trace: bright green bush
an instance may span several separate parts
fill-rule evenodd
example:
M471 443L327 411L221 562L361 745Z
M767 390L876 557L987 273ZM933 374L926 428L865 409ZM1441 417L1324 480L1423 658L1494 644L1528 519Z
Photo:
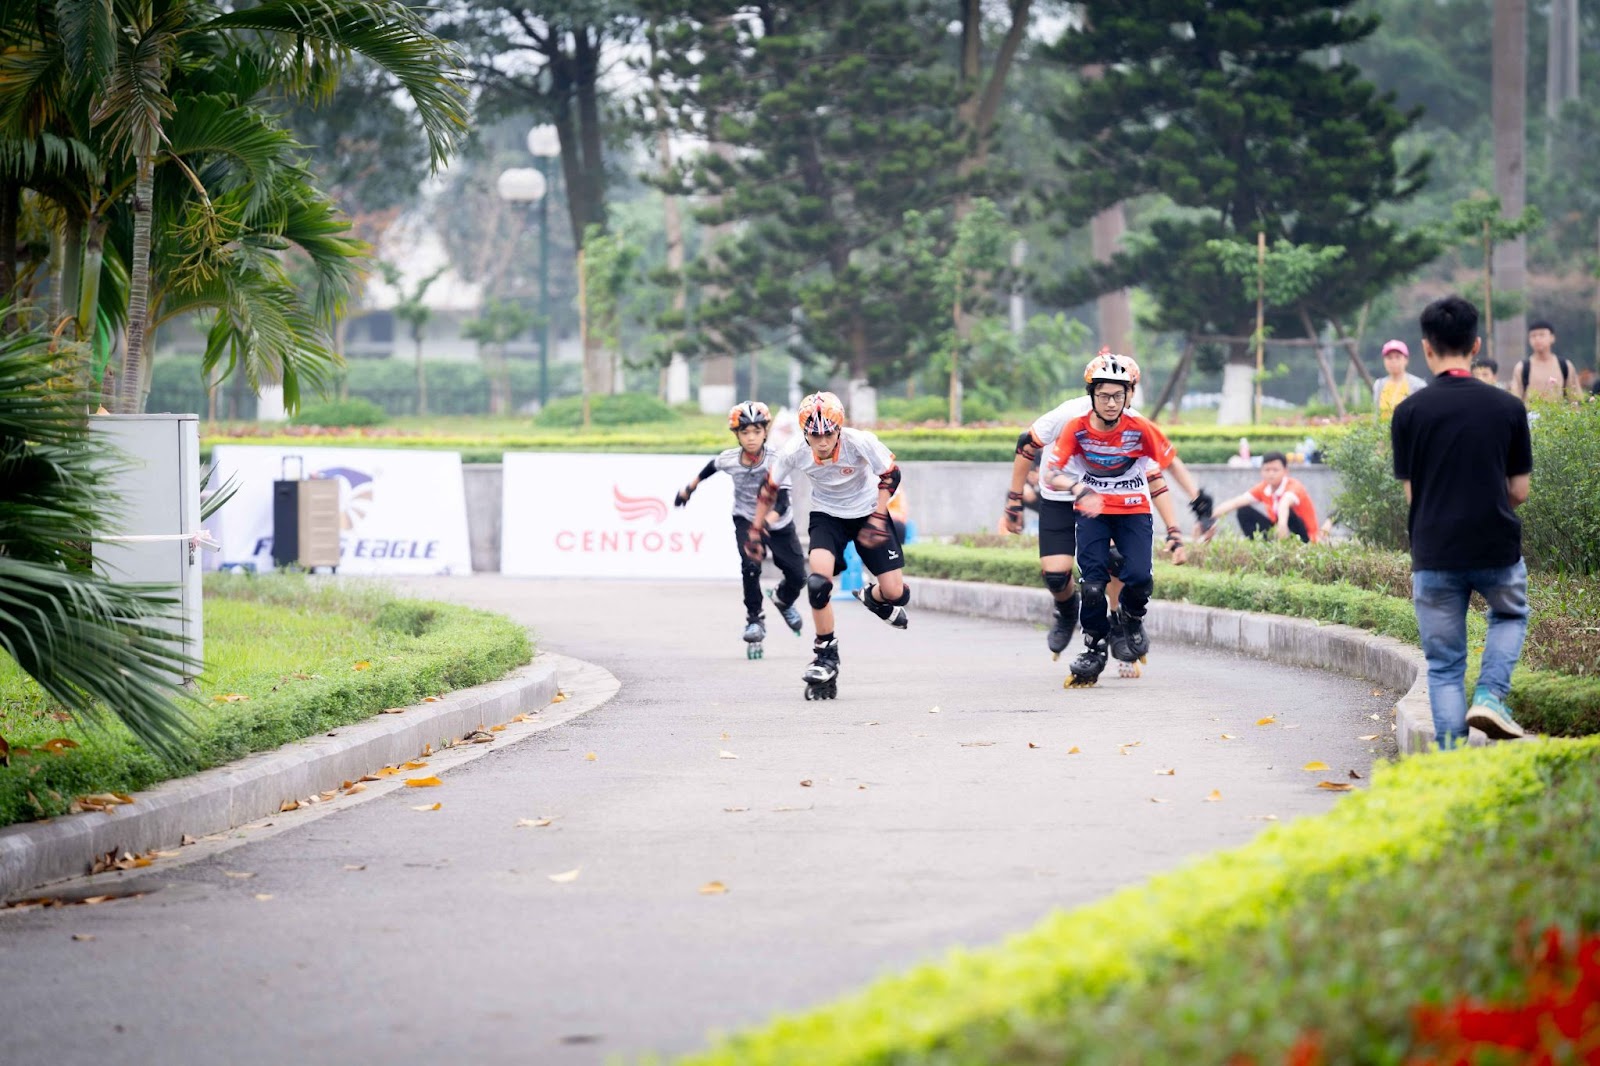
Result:
M1523 522L1524 550L1531 566L1559 572L1600 575L1600 411L1593 402L1579 407L1555 403L1535 404L1537 417L1532 426L1534 464L1528 501L1518 510Z
M593 396L590 400L590 421L593 426L629 426L652 423L669 423L679 420L681 416L677 412L654 396L636 393L623 393L614 395ZM535 425L546 428L575 427L582 426L582 397L567 397L552 401L534 419Z
M1397 1062L1395 1032L1416 1002L1439 1002L1459 992L1501 992L1515 967L1518 923L1524 917L1593 925L1600 896L1590 872L1600 852L1600 831L1568 831L1594 800L1600 740L1523 744L1422 756L1376 768L1370 789L1345 797L1326 815L1271 828L1246 847L1212 855L1093 904L1056 915L997 947L963 952L883 980L843 1001L726 1039L709 1051L681 1061L706 1066L1046 1063L1220 1062L1245 1052L1276 1063L1309 1025L1331 1024L1337 1031L1331 1046L1353 1049L1328 1061ZM1460 906L1467 884L1488 860L1499 896L1472 894L1487 910ZM1519 847L1522 831L1545 846L1534 852ZM1191 974L1206 980L1202 992L1181 981ZM1415 922L1395 922L1393 906ZM1515 878L1542 886L1528 893Z
M320 426L362 427L379 425L387 420L387 414L383 408L369 400L355 397L345 401L328 401L304 405L291 420L297 425Z
M1333 500L1331 520L1344 524L1364 544L1381 549L1408 550L1408 506L1401 483L1395 479L1388 423L1369 420L1353 425L1327 448L1327 461L1339 474L1340 490Z
M922 422L947 422L949 418L949 408L948 397L931 395L909 399L897 397L880 397L877 404L878 419L887 422L917 423ZM964 422L990 422L999 420L1002 414L991 404L977 397L964 397L962 405Z
M207 579L207 670L200 680L200 704L190 710L194 726L187 758L177 765L162 762L141 747L122 728L86 729L56 720L50 703L8 660L0 666L0 701L7 711L4 732L12 747L35 749L0 768L0 825L65 813L74 797L97 792L129 792L370 717L387 708L418 703L425 697L494 680L532 658L526 628L501 616L452 605L395 599L379 587L337 585L290 574L248 578L222 574ZM79 745L54 755L37 750L47 740L62 736Z

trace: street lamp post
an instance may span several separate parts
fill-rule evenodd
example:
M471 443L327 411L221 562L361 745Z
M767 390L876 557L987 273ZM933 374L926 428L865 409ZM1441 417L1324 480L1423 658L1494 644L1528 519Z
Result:
M549 241L548 196L539 199L540 225L540 404L542 410L548 400L548 359L550 342L549 289ZM542 125L529 130L526 142L529 153L535 157L548 189L551 176L550 172L551 160L560 155L559 137L554 126Z
M497 191L502 200L513 203L537 203L544 205L548 185L541 170L529 168L511 168L502 172L497 179ZM544 407L547 397L546 368L546 347L541 343L540 359L541 368L540 409ZM541 307L541 315L546 311Z

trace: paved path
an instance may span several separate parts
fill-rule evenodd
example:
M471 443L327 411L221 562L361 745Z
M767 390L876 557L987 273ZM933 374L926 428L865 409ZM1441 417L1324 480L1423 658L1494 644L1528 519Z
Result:
M545 647L604 666L622 682L619 695L581 718L443 773L442 788L391 792L276 828L132 882L149 894L92 906L0 913L0 1020L7 1064L200 1063L577 1063L701 1047L707 1034L834 998L886 972L1026 927L1054 908L1093 900L1200 853L1249 841L1264 821L1324 811L1336 800L1315 782L1370 769L1374 715L1391 706L1365 683L1182 647L1159 647L1146 677L1067 693L1036 629L914 611L909 632L893 631L850 602L840 606L843 669L836 703L805 703L798 680L810 643L776 632L763 662L744 659L736 585L520 581L491 576L413 582L416 591L502 610L538 628ZM517 828L517 819L553 817L548 828ZM1312 758L1328 762L1331 775L1300 770ZM593 695L593 679L575 685L575 700ZM700 893L713 880L728 886L724 896Z

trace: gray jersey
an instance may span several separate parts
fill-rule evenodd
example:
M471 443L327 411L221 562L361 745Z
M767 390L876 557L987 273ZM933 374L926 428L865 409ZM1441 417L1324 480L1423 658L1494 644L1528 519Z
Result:
M759 461L753 465L746 465L742 460L742 447L733 447L718 454L709 464L717 470L729 475L733 482L734 490L733 514L751 521L755 516L759 492L767 480L775 458L772 449L764 447ZM775 509L770 512L765 527L772 529L783 528L793 521L793 506L780 515ZM786 479L780 483L780 488L788 489L791 483Z

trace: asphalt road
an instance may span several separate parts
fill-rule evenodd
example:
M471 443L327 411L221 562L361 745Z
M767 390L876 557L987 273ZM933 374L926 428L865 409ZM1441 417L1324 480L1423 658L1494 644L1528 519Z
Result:
M1184 646L1157 646L1144 677L1066 692L1039 629L916 611L907 632L891 630L852 602L839 604L842 670L836 702L805 703L799 679L811 642L778 627L759 662L745 659L737 583L642 584L519 580L483 575L405 583L413 592L499 609L535 627L541 647L601 665L621 682L620 692L576 720L456 765L439 761L440 788L381 791L206 843L102 891L144 893L94 905L0 912L0 1060L12 1066L123 1063L578 1063L699 1048L710 1034L832 999L900 967L1025 928L1053 909L1085 903L1199 854L1248 842L1268 821L1325 812L1338 796L1314 787L1323 778L1365 777L1385 748L1392 700L1365 683ZM592 672L569 684L572 700L600 700L607 688Z

